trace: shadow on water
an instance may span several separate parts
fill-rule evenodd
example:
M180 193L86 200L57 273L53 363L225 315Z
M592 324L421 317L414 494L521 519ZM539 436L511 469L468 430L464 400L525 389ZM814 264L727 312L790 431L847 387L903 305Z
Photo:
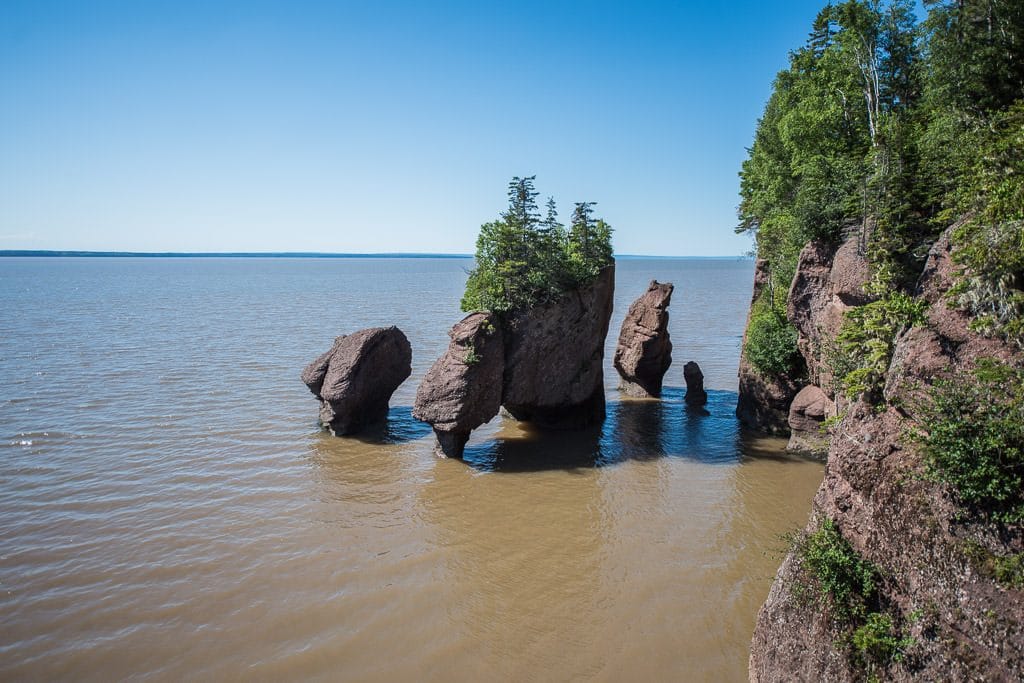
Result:
M662 458L684 458L712 464L735 464L745 457L753 457L784 448L784 442L761 443L742 434L735 412L737 393L712 390L708 392L708 404L702 409L690 409L684 402L685 388L665 387L661 400L651 400L622 398L608 402L606 419L602 425L589 430L568 432L542 431L520 424L513 434L503 434L485 443L467 447L463 460L478 470L497 472L518 472L552 470L572 470L608 466L631 460L646 461Z
M387 421L368 426L358 434L351 435L339 438L349 439L371 445L401 444L421 439L433 433L431 427L427 424L416 419L412 415L412 406L396 406L389 409Z

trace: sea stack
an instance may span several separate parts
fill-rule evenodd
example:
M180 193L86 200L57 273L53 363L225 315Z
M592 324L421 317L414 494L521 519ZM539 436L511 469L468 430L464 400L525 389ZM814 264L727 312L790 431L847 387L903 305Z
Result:
M671 363L672 345L668 329L668 308L674 288L673 283L662 283L652 280L645 293L632 303L623 321L614 357L614 366L621 376L620 389L628 395L639 397L658 397L661 393L663 378Z
M505 366L502 405L514 419L530 422L540 427L556 429L577 429L600 423L605 418L605 402L603 381L603 353L613 305L615 265L605 266L593 282L563 294L553 302L528 308L510 315L505 321Z
M446 351L431 367L418 388L413 409L413 417L432 425L437 441L434 452L443 457L461 457L472 430L493 418L500 408L504 367L504 344L499 322L492 313L472 313L454 325L449 334L451 341Z
M320 424L337 436L354 434L373 424L386 420L391 395L411 373L411 347L405 334L395 326L363 329L347 336L337 337L331 349L312 362L302 373L301 379L320 402Z
M693 361L685 363L684 370L684 380L687 388L684 400L687 405L694 408L703 407L707 402L707 393L704 387L704 376L698 364Z

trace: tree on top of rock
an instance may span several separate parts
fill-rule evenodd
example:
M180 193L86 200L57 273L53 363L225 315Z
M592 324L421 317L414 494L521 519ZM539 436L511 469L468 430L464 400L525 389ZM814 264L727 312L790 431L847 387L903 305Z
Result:
M508 188L509 207L498 220L482 225L477 243L475 268L470 272L461 306L465 311L480 310L506 312L544 303L567 291L591 282L604 267L613 263L610 226L602 220L591 218L593 202L577 203L571 227L568 231L558 220L557 206L553 198L549 198L543 220L536 201L538 194L534 187L535 176L517 177L510 181Z

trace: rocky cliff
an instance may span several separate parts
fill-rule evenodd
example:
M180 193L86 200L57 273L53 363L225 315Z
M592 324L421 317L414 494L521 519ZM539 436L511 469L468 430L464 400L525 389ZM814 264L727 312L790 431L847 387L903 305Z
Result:
M797 534L759 614L750 653L751 681L955 680L960 681L1020 680L1024 674L1024 595L1013 573L1024 545L1019 526L999 524L959 503L948 486L940 483L927 466L919 437L928 387L945 377L967 377L981 357L1017 362L1020 358L1008 344L972 332L966 314L951 308L946 295L954 280L949 231L932 248L914 297L925 309L923 323L900 331L885 378L885 401L873 406L861 400L846 406L840 422L832 429L824 480L816 495L807 529ZM800 344L814 380L824 375L817 353L836 331L829 308L860 302L856 281L842 247L831 257L822 245L808 245L790 293L790 316L800 331ZM836 265L841 259L848 263L839 274Z

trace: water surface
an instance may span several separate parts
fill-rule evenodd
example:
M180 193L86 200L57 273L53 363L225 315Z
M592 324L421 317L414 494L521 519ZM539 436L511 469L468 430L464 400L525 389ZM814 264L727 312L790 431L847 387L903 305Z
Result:
M470 261L461 259L22 259L0 259L0 659L0 679L320 680L744 680L753 621L780 559L778 534L804 523L822 466L784 456L778 441L745 437L734 420L737 358L752 276L751 261L620 260L606 374L610 413L603 427L579 434L539 434L501 417L474 433L464 462L434 458L429 430L409 416L417 382L446 344ZM316 429L316 403L297 376L340 333L385 323L401 326L414 346L413 376L395 393L389 426L359 439L336 439ZM675 282L670 326L675 350L664 401L621 400L609 361L623 313L651 278ZM711 394L707 416L687 412L682 402L682 364L700 362Z

